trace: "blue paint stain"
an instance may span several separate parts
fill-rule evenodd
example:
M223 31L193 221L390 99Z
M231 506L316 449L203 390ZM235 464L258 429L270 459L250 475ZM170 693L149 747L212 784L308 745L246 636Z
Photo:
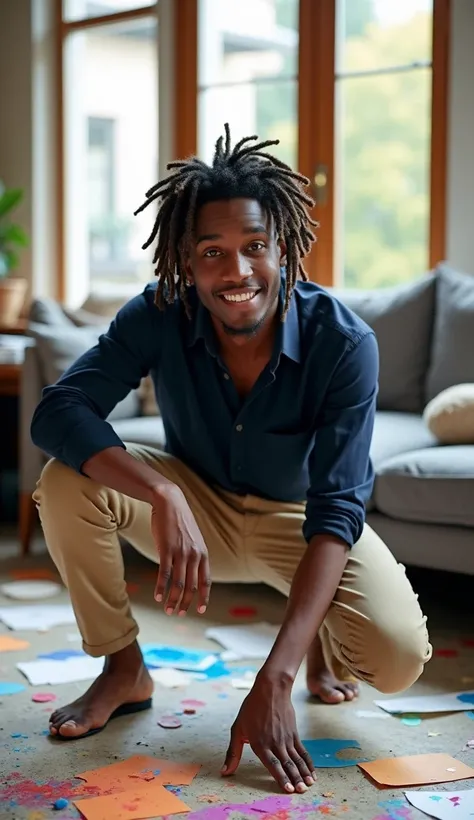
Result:
M11 738L20 738L22 737L21 733L13 733L9 736L11 736Z
M157 769L153 771L153 773L155 776L159 775L161 771L160 769Z
M313 763L316 768L330 768L334 767L338 768L345 767L354 766L361 762L365 762L365 758L352 759L335 757L337 753L345 749L361 749L359 743L355 740L330 739L315 739L303 740L303 745L311 756Z
M457 696L457 699L463 703L474 704L474 692L467 692L461 694Z
M54 651L50 653L46 653L38 655L38 659L51 660L56 660L60 661L69 659L69 658L81 656L85 657L87 655L83 651L71 649L67 649L65 650L60 650Z
M64 798L60 798L55 801L54 805L54 809L59 810L66 808L69 804L68 800Z
M11 682L6 682L0 681L0 695L6 695L15 694L25 690L25 686L23 685Z
M474 720L474 711L469 711L465 712L465 715L469 718Z
M228 699L228 695L224 693L220 693L219 695L218 693L218 698L221 699Z

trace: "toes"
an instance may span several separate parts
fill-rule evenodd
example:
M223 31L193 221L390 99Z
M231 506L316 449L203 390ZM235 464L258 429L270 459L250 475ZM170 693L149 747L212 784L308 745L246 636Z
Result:
M80 726L73 720L66 720L59 728L59 734L66 736L74 736L85 733L88 730L84 727Z
M319 697L327 703L338 703L342 702L346 698L343 692L330 686L321 686L319 693Z

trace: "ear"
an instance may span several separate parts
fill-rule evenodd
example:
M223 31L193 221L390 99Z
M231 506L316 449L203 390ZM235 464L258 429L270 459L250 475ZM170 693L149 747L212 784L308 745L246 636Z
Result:
M192 270L189 256L187 256L184 262L184 271L186 279L187 284L194 284L194 276Z
M287 262L287 248L285 242L281 239L282 240L278 240L278 245L280 253L280 264L281 266L285 266Z

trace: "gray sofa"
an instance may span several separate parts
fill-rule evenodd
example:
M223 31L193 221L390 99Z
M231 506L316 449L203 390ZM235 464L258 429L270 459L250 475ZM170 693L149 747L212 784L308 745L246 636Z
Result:
M333 290L334 294L365 320L376 332L380 354L380 375L378 405L371 453L376 473L374 491L367 510L367 520L386 542L397 558L406 564L470 574L474 574L474 443L452 446L440 445L428 429L422 414L428 401L449 386L474 381L474 277L458 273L444 265L414 282L394 288L366 291ZM98 334L98 328L77 328L57 305L55 322L44 317L44 302L33 306L31 333L37 345L27 350L22 389L21 488L21 536L23 551L27 553L34 515L30 499L44 461L43 455L30 443L29 428L32 413L39 400L42 386L56 375L52 364L60 372L77 353L89 334ZM163 446L163 426L155 408L144 413L144 394L140 392L126 399L127 404L110 421L122 439L157 446ZM81 337L76 345L70 342L73 336Z

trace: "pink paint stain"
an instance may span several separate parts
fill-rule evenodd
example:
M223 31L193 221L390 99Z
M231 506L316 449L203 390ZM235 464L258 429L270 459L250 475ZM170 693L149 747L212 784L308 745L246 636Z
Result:
M197 709L198 708L202 708L206 706L205 702L201 700L191 699L186 699L181 701L181 703L184 707Z
M36 703L46 703L55 701L58 697L52 693L36 693L32 696L31 700Z
M108 791L104 791L96 787L91 787L74 780L62 781L54 779L46 781L34 781L26 778L18 772L11 772L0 788L0 803L7 802L12 806L31 808L50 808L51 803L61 796L69 799L75 797L92 797L112 793Z
M299 805L293 802L293 796L273 796L249 803L239 804L222 804L218 806L207 807L187 815L187 820L230 820L234 813L238 813L252 820L305 820L315 817L315 810L324 814L331 814L335 811L333 805L316 799L312 803Z
M459 805L461 799L459 796L455 796L447 799L455 805L455 806Z

